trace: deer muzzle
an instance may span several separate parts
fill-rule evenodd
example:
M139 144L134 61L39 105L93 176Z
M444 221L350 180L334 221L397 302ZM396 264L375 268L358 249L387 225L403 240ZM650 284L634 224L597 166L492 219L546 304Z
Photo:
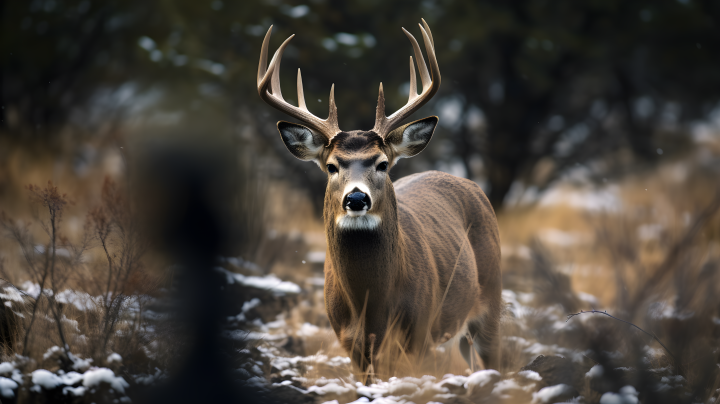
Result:
M360 216L365 214L371 207L371 200L368 194L357 190L346 195L345 200L343 206L347 213L351 216Z

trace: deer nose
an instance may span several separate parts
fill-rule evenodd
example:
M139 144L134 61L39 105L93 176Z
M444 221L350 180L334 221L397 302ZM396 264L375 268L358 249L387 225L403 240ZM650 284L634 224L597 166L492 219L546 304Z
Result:
M346 200L344 205L346 210L359 211L366 210L370 210L371 203L370 199L368 195L364 193L359 191L355 191L347 195Z

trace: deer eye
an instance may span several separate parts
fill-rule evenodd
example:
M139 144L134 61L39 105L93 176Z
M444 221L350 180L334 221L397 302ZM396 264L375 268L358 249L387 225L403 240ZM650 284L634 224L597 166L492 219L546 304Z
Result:
M328 164L327 167L329 173L333 174L338 172L338 170L336 166L332 164Z
M386 162L382 162L377 166L377 170L380 171L386 171L388 167L388 163Z

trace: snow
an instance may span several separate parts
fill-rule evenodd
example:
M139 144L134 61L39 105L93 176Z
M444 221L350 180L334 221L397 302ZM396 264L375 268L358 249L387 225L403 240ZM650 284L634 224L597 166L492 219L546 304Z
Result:
M419 387L417 384L409 382L401 381L400 382L391 384L388 392L392 395L398 396L405 395L409 395L417 391Z
M215 269L226 276L228 284L238 283L250 287L273 291L277 295L283 295L287 293L292 294L296 294L301 292L301 288L297 284L287 281L282 281L273 274L262 277L256 276L244 276L244 275L231 272L221 267L216 267Z
M105 368L94 368L82 374L75 372L70 372L61 375L57 375L45 369L39 369L32 372L33 391L40 392L42 388L48 390L54 389L61 385L70 386L82 382L84 387L73 388L64 386L63 391L64 395L68 392L76 396L83 394L86 388L98 386L101 382L105 382L109 384L111 388L121 393L125 393L125 388L130 386L122 377L116 376L112 370ZM0 383L0 390L2 385Z
M576 294L578 298L584 302L589 304L592 307L598 307L600 304L598 298L593 295L588 293L582 292L577 292Z
M306 322L299 328L301 329L297 331L296 335L298 336L305 337L312 336L316 334L320 331L320 328L316 326Z
M326 259L326 252L324 251L312 251L307 254L307 260L312 263L324 263Z
M256 298L254 298L249 301L243 303L242 310L241 308L242 313L245 313L250 310L260 305L261 303L260 299Z
M28 281L25 281L21 286L22 289L29 295L36 299L40 294L41 290L39 284ZM50 289L44 289L45 294L46 293L51 293Z
M223 331L222 335L227 338L240 341L253 340L275 341L283 339L288 336L284 334L272 334L260 332L256 332L240 330L227 330Z
M3 397L10 398L14 397L14 390L18 388L18 383L8 378L0 377L0 393Z
M593 240L588 234L579 232L570 232L552 228L547 228L539 231L538 234L539 238L544 242L548 244L560 247L570 247L578 245L587 244Z
M511 290L506 289L502 291L502 297L505 303L508 304L508 309L511 311L515 318L521 319L526 316L532 314L532 309L529 308L523 305L518 302L518 296L515 292Z
M64 383L60 377L49 371L44 369L39 369L32 372L32 381L34 385L39 386L45 389L50 390L55 388Z
M475 372L468 376L467 380L463 386L470 391L476 388L481 388L495 379L500 377L500 373L495 370L480 370L482 371Z
M501 245L501 253L502 257L516 256L523 259L530 260L532 257L532 250L528 246L522 245Z
M315 385L308 388L308 392L313 392L320 395L331 394L335 394L339 395L348 393L354 390L354 387L343 382L339 379L332 379L322 386Z
M85 371L90 368L91 364L94 360L89 358L87 359L83 359L74 355L71 352L69 355L70 360L73 362L72 368L81 371Z
M250 261L245 260L240 257L228 257L223 260L238 268L246 269L256 273L262 273L264 272L262 268L256 264Z
M0 364L0 374L3 374L12 372L15 368L15 363L13 362L4 362Z
M55 295L56 300L60 303L67 304L71 304L75 306L79 311L83 311L92 310L96 308L96 302L94 298L88 294L83 292L79 292L67 289Z
M539 206L567 206L583 210L594 212L604 211L613 212L621 210L622 204L619 195L619 190L617 186L609 186L597 190L587 189L573 189L557 187L548 190L539 198Z
M135 382L139 384L146 385L150 385L152 384L157 380L164 378L164 374L163 373L160 369L156 368L155 370L156 370L155 374L149 375L141 375L135 376Z
M518 372L518 375L530 380L538 381L542 381L542 377L537 372L530 370L526 370Z
M82 381L84 376L82 374L72 371L65 374L59 376L62 382L67 385L73 385Z
M105 368L98 368L87 371L84 375L83 386L90 387L98 386L102 382L107 382L115 390L121 393L125 393L125 388L129 387L129 385L121 376L116 376L112 370Z
M507 397L506 393L513 390L520 390L523 388L513 379L506 379L496 383L492 391L493 395L503 398ZM534 383L532 386L534 387Z
M607 392L603 394L600 400L600 404L638 404L638 393L633 386L625 386L621 388L619 394L611 392Z
M24 301L23 295L14 287L3 287L3 293L0 293L0 298L4 300L8 303L7 301L13 301L23 303Z
M585 374L585 377L590 379L600 377L603 375L604 371L603 367L598 364L594 366Z
M119 354L115 353L111 353L106 359L107 363L111 363L116 362L120 363L122 362L122 358Z
M550 403L554 398L564 394L568 394L572 392L572 388L565 384L559 384L557 385L545 387L533 394L532 404L546 403Z
M85 391L86 391L86 387L82 386L76 387L67 386L63 388L63 394L66 395L69 393L76 397L84 395Z

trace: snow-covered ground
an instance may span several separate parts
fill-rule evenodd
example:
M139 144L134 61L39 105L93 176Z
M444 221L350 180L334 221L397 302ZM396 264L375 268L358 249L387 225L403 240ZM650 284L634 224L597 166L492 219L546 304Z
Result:
M427 374L397 375L385 378L377 377L367 384L353 367L347 354L341 350L327 321L318 321L324 325L317 325L303 320L311 313L322 319L322 282L320 277L307 279L303 287L291 288L287 282L272 282L280 288L271 292L292 297L297 304L288 310L274 313L275 317L259 314L256 310L264 305L261 299L254 298L245 302L240 313L228 318L225 337L249 342L243 352L248 358L240 371L247 379L246 383L262 390L291 389L320 403L363 403L496 402L519 402L538 403L567 402L638 403L638 393L632 385L608 386L599 382L603 377L603 367L592 358L598 356L584 344L572 342L596 323L600 316L588 314L567 321L567 311L559 304L541 304L535 293L507 289L502 292L507 307L502 328L503 355L507 356L502 369L471 372L463 362L453 364L456 372L444 373L442 367ZM653 368L656 391L667 389L683 389L685 381L669 367L654 366L662 361L664 352L655 345L645 347L643 362ZM450 343L435 349L434 356L442 359L457 355L457 345ZM571 297L583 305L597 305L597 299L585 292ZM632 367L618 367L615 372L635 372ZM617 351L609 354L619 358L628 353ZM228 283L236 279L228 275Z

